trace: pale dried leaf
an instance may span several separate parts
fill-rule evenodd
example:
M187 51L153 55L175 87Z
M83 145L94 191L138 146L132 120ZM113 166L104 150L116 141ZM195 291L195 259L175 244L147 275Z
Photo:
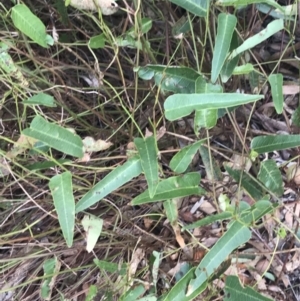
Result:
M153 136L153 132L151 132L147 127L145 133L145 138Z
M258 290L265 290L267 289L265 279L260 276L262 275L256 272L257 271L252 271L250 268L248 272L250 272L251 276L256 280L256 283Z
M108 142L100 139L95 141L93 137L86 137L83 139L84 151L89 153L91 152L95 152L102 151L107 149L114 144L110 143L112 142Z
M99 7L103 15L110 15L116 13L118 9L118 5L115 1L111 0L95 0L94 4L94 0L70 0L70 5L74 7L79 9L86 10L97 11ZM97 6L95 5L96 2Z
M19 138L14 144L12 148L6 155L9 158L14 158L18 155L23 153L26 149L31 149L33 146L37 141L36 139L26 136L21 134Z
M270 264L270 263L267 259L263 259L259 261L256 265L256 271L261 274L265 273L265 271L269 268Z
M287 262L285 267L287 272L291 272L299 268L300 266L300 254L298 250L297 250L292 258L289 262Z
M145 256L145 252L144 249L140 248L136 248L138 249L135 249L132 255L132 259L130 263L128 273L129 279L132 279L134 276L137 270L138 266L141 261Z
M0 178L10 174L10 169L9 164L5 159L0 157Z
M283 88L283 95L294 95L299 93L300 91L300 86L298 85L284 85Z
M293 225L293 214L292 210L288 209L285 215L285 220L284 224L288 227L286 228L292 229Z
M205 200L206 201L203 201L199 208L202 211L207 214L211 214L215 212L216 212L216 208L209 202Z

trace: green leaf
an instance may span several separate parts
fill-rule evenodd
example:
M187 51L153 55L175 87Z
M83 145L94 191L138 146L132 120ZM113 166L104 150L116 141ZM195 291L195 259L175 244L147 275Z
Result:
M178 211L177 204L177 200L176 198L174 199L166 200L163 204L166 212L166 216L172 226L173 226L177 223L178 219Z
M217 242L205 256L197 267L195 271L196 278L191 280L189 284L187 292L187 296L191 295L197 288L205 283L208 279L217 269L221 264L232 252L234 250L248 241L251 237L251 231L243 224L235 220L228 230Z
M189 283L194 277L196 275L194 275L196 268L192 268L175 284L167 294L159 299L159 301L190 301L195 299L199 294L205 290L207 286L207 282L205 282L201 285L195 289L195 290L192 294L188 295L186 295L186 293Z
M220 73L222 82L225 83L227 82L233 73L238 63L240 56L237 56L231 60L227 60L224 64L222 68ZM239 46L239 41L237 33L234 30L232 37L229 51L231 52L232 51Z
M38 17L36 17L26 5L18 4L13 7L12 10L11 17L13 21L15 27L23 33L30 38L36 43L45 48L47 48L49 44L53 44L53 38L46 34L46 27Z
M134 26L127 31L126 34L130 34L133 38L137 38L136 34L140 35L149 32L149 31L152 27L152 23L153 23L151 19L149 18L142 18L141 22L142 23L137 25L139 25L138 32L137 31L136 27Z
M189 21L186 16L183 15L180 19L176 21L172 28L172 36L176 38L176 37L180 37L181 34L184 34L190 31L191 29L191 25Z
M174 172L178 173L182 173L186 171L189 165L194 157L200 146L207 139L203 139L185 147L182 149L174 156L173 157L170 162L170 167Z
M97 295L98 290L96 285L90 285L87 296L86 295L85 301L94 301Z
M240 46L233 51L229 57L229 60L233 59L233 58L241 53L254 47L261 43L267 39L274 34L278 32L284 28L284 23L282 19L278 19L280 20L275 20L269 23L266 28L261 31L260 32L244 41Z
M223 220L236 218L236 219L243 214L248 212L250 208L249 204L243 201L241 201L238 207L234 207L232 211L227 211L223 212L203 218L191 224L187 225L182 228L182 231L196 228L201 227L208 225L217 221L223 221ZM258 201L255 205L259 203L261 201ZM265 213L265 210L262 210L263 213ZM253 217L252 214L251 217Z
M293 113L292 116L292 124L298 126L296 127L300 127L300 107L299 105Z
M138 71L138 75L141 79L148 80L152 79L154 76L155 84L158 85L164 91L168 91L176 93L195 93L195 83L197 79L201 75L193 69L185 67L170 67L162 65L148 65L144 67L139 67Z
M214 127L216 125L218 117L218 110L216 109L205 109L201 110L197 110L195 111L194 124L194 130L196 134L198 133L201 128L210 129Z
M258 179L272 192L278 196L281 196L283 193L283 182L282 178L281 173L274 160L266 160L261 163L260 170L258 174Z
M146 292L146 288L141 284L136 285L138 286L134 286L127 292L122 296L121 295L120 301L127 301L140 300L139 296L140 297Z
M230 212L225 211L227 212L222 212L218 214L208 216L197 221L191 224L189 224L183 227L182 230L186 230L193 229L200 227L202 227L208 225L217 221L221 221L232 218L234 213Z
M80 212L93 205L102 199L107 195L115 190L116 190L129 181L133 178L138 176L142 171L140 160L138 157L134 157L122 165L118 166L107 175L98 183L87 193L82 197L76 205L76 213Z
M195 93L222 93L223 91L223 89L221 85L208 83L206 81L202 76L199 76L196 81L195 86Z
M110 273L117 273L122 276L126 275L127 271L127 264L123 263L121 266L117 263L101 260L95 259L93 260L96 266L101 270L103 270Z
M254 71L255 70L253 65L249 63L247 63L247 64L235 67L232 74L235 75L241 75L248 74Z
M283 105L284 101L283 96L283 75L281 74L273 74L268 77L268 80L271 86L271 90L274 106L276 110L277 114L281 114L283 111Z
M267 4L280 10L280 11L284 11L282 7L274 0L218 0L216 3L216 5L229 6L243 6L251 4L260 3L267 3Z
M212 66L211 79L212 83L215 83L218 77L226 59L230 46L232 38L233 33L237 22L237 18L233 15L222 13L218 14L218 27L216 40L214 49L213 54Z
M226 165L225 164L225 168L228 173L237 183L237 184L241 183L241 187L243 187L249 194L254 200L258 200L264 197L264 192L261 186L256 182L247 174L242 170L237 170L233 169Z
M202 160L203 163L205 167L206 175L207 179L212 180L210 181L216 180L214 181L219 181L223 178L222 173L218 164L214 158L214 157L211 156L210 153L209 149L205 146L202 146L202 144L199 148L199 152L201 156Z
M53 96L44 93L40 93L31 97L26 100L23 101L22 104L33 105L42 105L48 107L56 107L56 104L54 100Z
M122 47L127 47L129 48L143 50L144 48L144 47L141 41L138 39L133 38L131 34L125 34L125 36L121 36L116 38L115 41L117 46ZM146 43L148 48L150 48L150 43L147 41L144 42Z
M253 205L251 206L250 210L246 210L241 214L240 219L243 224L252 225L257 221L267 214L272 212L280 205L275 203L273 205L269 200L265 200L263 199L258 201Z
M72 246L73 240L75 220L75 202L73 194L72 183L72 176L70 172L66 172L55 176L50 179L49 186L53 199L55 208L57 213L60 226L64 237L69 248Z
M106 38L105 37L104 33L102 33L102 34L91 37L88 43L89 47L93 49L101 49L105 47Z
M266 153L274 151L282 150L300 146L300 135L278 135L274 136L259 136L252 139L251 145L251 149L255 151L259 154Z
M64 153L72 156L82 158L83 156L83 145L82 141L78 135L74 134L70 131L58 125L48 122L42 117L37 115L32 121L29 128L25 129L22 133L27 136L34 138L41 141L45 143L51 147Z
M206 17L209 5L209 0L170 0L170 1L179 6L196 15L200 17Z
M262 3L258 3L257 5L256 3L256 9L261 12L274 18L275 19L281 19L293 21L294 19L293 15L295 15L297 11L296 4L297 3L291 4L293 5L281 6L281 10L275 9L277 10L272 9L271 11L270 6Z
M30 170L40 170L49 169L58 165L61 164L61 165L72 162L70 159L59 159L55 161L47 161L34 163L26 166L27 169Z
M169 96L166 100L164 104L165 114L166 118L171 121L184 117L190 114L195 110L210 109L215 109L232 107L249 103L254 102L265 97L262 95L251 95L236 93L209 93L205 94L176 94Z
M104 220L93 215L85 215L81 222L86 233L86 251L91 252L94 248L102 231L103 221Z
M51 300L51 296L53 288L61 266L60 261L58 261L56 257L53 258L45 260L44 265L43 263L44 279L45 279L42 283L40 293L42 299L45 300Z
M245 287L241 286L240 282L238 277L230 275L226 277L225 286L224 291L225 289L225 297L224 301L234 301L238 300L257 301L272 301L272 299L266 297L260 294L252 288L248 287Z
M151 199L147 190L133 199L130 204L133 206L138 205L159 201L182 197L195 194L202 194L206 192L199 187L200 179L200 174L196 172L188 173L183 176L169 177L168 179L160 181L157 188L155 195Z
M141 165L143 170L144 171L148 186L150 198L154 196L159 180L158 162L157 155L157 148L155 136L151 136L144 139L142 138L138 138L134 139L134 142L139 154L140 158Z

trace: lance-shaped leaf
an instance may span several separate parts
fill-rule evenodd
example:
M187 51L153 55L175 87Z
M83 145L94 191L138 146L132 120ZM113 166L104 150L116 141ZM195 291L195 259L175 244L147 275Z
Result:
M192 13L200 17L205 17L207 16L207 12L209 5L209 0L170 0L170 1Z
M168 97L164 103L165 115L168 120L175 120L186 116L190 114L195 110L210 109L214 109L227 108L254 102L265 97L262 95L251 95L236 93L209 93L207 94L175 94Z
M283 94L283 75L281 74L273 74L269 76L268 81L269 81L271 86L271 90L274 106L276 110L277 114L281 114L283 110L283 101L284 103Z
M206 255L198 266L195 271L196 278L190 281L187 292L187 296L191 295L199 286L203 285L214 272L218 269L221 264L232 252L234 250L249 240L251 236L251 231L243 224L238 221L235 221L228 230L217 242Z
M206 139L203 139L185 147L178 152L171 160L170 164L170 168L175 172L177 173L181 173L185 172L195 155L201 145Z
M258 179L272 192L278 196L281 196L283 193L283 182L281 173L279 169L274 160L266 160L261 163L260 170L258 174Z
M274 34L278 32L284 28L284 23L282 19L278 19L280 20L275 20L269 23L266 28L261 31L253 36L244 41L240 46L233 51L229 57L229 60L233 59L236 56L243 52L252 48L261 43L267 39Z
M165 180L160 181L157 187L155 195L151 199L148 190L139 195L131 201L131 205L139 205L147 203L166 200L176 198L183 197L195 194L200 195L198 194L203 194L206 192L201 188L199 187L200 179L200 174L196 172L188 173L182 176L171 177Z
M46 33L46 27L39 18L35 16L27 6L22 4L18 4L13 7L11 17L16 28L17 28L27 36L35 42L41 46L47 48L48 44L53 45L54 41L52 37Z
M128 182L133 178L138 176L142 171L140 160L137 156L129 160L125 163L117 167L108 174L87 193L82 197L76 205L76 211L77 213L84 210L89 207L93 205L110 193L119 188L123 185Z
M157 148L156 141L154 136L151 136L144 139L142 138L138 138L134 139L134 142L139 154L140 158L141 165L145 174L148 186L150 198L152 198L155 193L159 180L158 164L157 153Z
M250 287L243 287L240 282L238 277L230 275L226 277L225 287L224 289L226 293L225 292L225 297L224 301L234 301L238 300L257 301L272 301L272 299L266 297L260 294L252 288Z
M237 22L237 18L234 15L222 13L218 15L218 26L217 33L213 55L212 66L211 79L212 83L215 83L218 77L226 59L230 46L232 38L233 33Z
M258 154L287 149L300 146L300 135L277 135L275 136L260 136L253 138L252 142L251 143L251 149L258 153Z
M72 176L70 172L64 172L63 174L57 175L51 178L49 184L54 203L55 208L57 213L60 226L64 237L69 248L72 246L73 240L75 220L75 202L73 194L72 185Z
M54 123L50 123L40 116L37 115L32 121L29 128L25 129L22 133L27 136L31 137L43 142L53 148L62 152L79 158L83 157L83 144L81 138L77 135L66 129Z

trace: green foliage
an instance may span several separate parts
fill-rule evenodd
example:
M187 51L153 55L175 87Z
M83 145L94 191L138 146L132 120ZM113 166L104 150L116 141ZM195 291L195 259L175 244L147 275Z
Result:
M23 134L25 135L43 142L53 148L62 152L79 158L83 157L83 145L82 141L79 136L73 133L69 130L62 127L56 124L49 122L42 117L38 115L31 121L30 128L24 129Z
M13 7L11 17L16 28L33 40L33 41L41 46L46 48L50 45L54 45L54 41L52 37L46 33L46 28L40 19L35 16L26 5L19 4Z
M70 172L65 172L65 173L52 177L49 183L49 188L50 188L58 218L64 237L68 246L71 247L73 242L73 237L75 222L75 201L73 196L72 181L72 176Z
M218 17L218 28L214 51L213 55L211 75L211 79L212 83L215 83L227 57L231 42L233 33L234 32L237 21L236 17L233 15L222 13Z
M225 292L226 292L224 301L233 301L240 300L259 301L271 301L272 299L263 296L259 294L253 289L249 287L243 288L237 276L229 276L227 278L226 276L225 288Z
M127 264L119 264L106 260L94 259L94 264L101 273L115 273L123 277L121 283L126 287L120 295L121 301L144 300L174 301L192 300L205 290L221 269L223 263L239 248L251 239L251 230L265 215L273 212L279 204L268 201L269 195L281 197L284 184L280 169L273 159L262 161L249 174L243 167L236 168L224 163L225 173L221 172L220 164L213 157L210 146L213 141L208 130L215 129L223 116L243 105L255 105L265 97L261 94L223 92L234 76L249 75L248 79L257 84L261 71L244 58L245 53L285 28L284 20L288 18L288 8L280 6L275 0L219 0L212 4L210 0L169 0L187 11L188 15L176 23L172 31L177 37L191 34L197 48L202 43L195 36L190 16L195 16L207 25L210 20L210 5L221 10L228 6L240 7L252 4L271 15L276 14L276 18L263 29L242 42L238 39L236 11L219 13L217 18L216 37L212 40L212 61L207 64L211 68L209 77L202 69L202 62L195 56L196 66L170 65L177 61L171 59L158 65L153 58L152 42L146 38L153 28L153 19L134 14L136 23L116 38L100 17L101 32L88 38L85 45L95 58L104 49L112 49L117 53L124 48L127 63L135 60L128 48L137 52L136 60L144 50L146 64L139 66L140 60L134 65L135 85L151 81L153 91L157 91L153 113L159 107L162 116L151 119L148 115L154 134L160 122L169 125L173 120L175 125L183 119L191 123L197 139L206 131L206 138L192 141L189 145L175 149L175 153L169 161L167 170L160 160L161 150L157 134L141 137L143 132L137 124L137 114L140 104L135 101L131 104L131 95L126 94L130 110L125 107L123 99L116 88L109 84L110 89L102 90L110 103L126 113L126 121L113 130L120 131L128 120L132 121L131 129L121 132L134 141L131 153L121 154L107 154L114 158L99 178L96 174L87 180L73 174L69 166L89 162L91 153L102 150L86 144L92 140L82 138L80 127L76 133L67 127L67 119L62 114L62 120L54 120L47 110L55 109L60 106L69 113L69 120L79 120L90 111L73 115L67 104L61 105L50 92L53 88L37 90L36 78L30 82L30 76L34 77L34 72L21 67L14 56L9 53L16 45L0 41L0 60L1 76L11 82L16 81L16 89L8 91L3 97L2 103L11 92L22 96L23 115L30 116L30 126L19 126L27 143L15 142L19 149L12 155L1 150L1 177L9 176L11 169L5 169L3 158L17 159L22 151L30 158L42 158L43 162L26 163L26 171L39 172L52 171L40 177L48 183L62 234L68 247L72 247L77 214L91 208L112 193L126 201L126 205L144 207L156 203L173 228L178 228L192 236L192 229L221 221L224 226L223 233L196 267L189 267L182 276L175 277L176 283L161 295L158 289L159 269L164 253L152 252L150 265L152 282L132 285L135 274ZM181 200L189 196L212 195L202 187L201 173L190 165L198 151L201 157L207 180L214 185L229 175L237 190L241 189L248 194L253 202L252 206L241 199L232 204L229 196L224 196L226 203L217 214L211 215L188 225L182 225L178 208ZM47 34L45 25L26 5L18 4L11 9L12 24L25 36L30 38L29 44L49 49L54 43L54 38ZM276 135L253 137L249 152L245 155L258 162L258 155L300 146L300 135ZM81 225L85 231L86 249L89 253L94 249L100 237L109 235L103 229L106 219L87 213L81 221ZM225 300L270 300L249 287L242 287L237 277L227 276L225 290ZM60 268L59 261L55 258L44 262L44 281L41 287L42 299L50 300L56 275ZM272 100L277 114L282 114L284 105L283 96L283 75L278 72L266 77L271 87ZM94 300L98 287L91 285L85 300ZM132 190L128 188L136 177L139 181L139 187ZM293 116L293 123L299 125L299 107ZM104 105L97 99L97 107L92 111L104 110ZM102 79L98 60L94 72ZM115 54L116 65L122 74L122 65ZM119 210L118 205L109 200L113 209ZM175 131L174 135L180 139L184 136ZM91 170L98 172L100 168L92 166ZM107 118L111 127L115 126L114 122ZM241 141L244 148L248 151L245 141ZM128 274L131 282L126 284ZM122 77L122 86L127 84ZM102 160L101 155L97 155L97 160ZM112 90L117 97L111 97ZM67 155L68 159L60 158Z

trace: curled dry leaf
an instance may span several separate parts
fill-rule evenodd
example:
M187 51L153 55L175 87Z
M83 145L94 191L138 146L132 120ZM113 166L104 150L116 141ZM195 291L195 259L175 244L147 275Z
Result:
M110 142L108 142L100 139L95 141L93 137L86 137L83 139L83 143L85 152L95 152L102 151L107 149L111 146L114 145Z
M115 1L111 0L70 0L70 5L74 7L79 9L86 10L97 11L99 7L103 15L110 15L115 13L118 9L118 5Z

